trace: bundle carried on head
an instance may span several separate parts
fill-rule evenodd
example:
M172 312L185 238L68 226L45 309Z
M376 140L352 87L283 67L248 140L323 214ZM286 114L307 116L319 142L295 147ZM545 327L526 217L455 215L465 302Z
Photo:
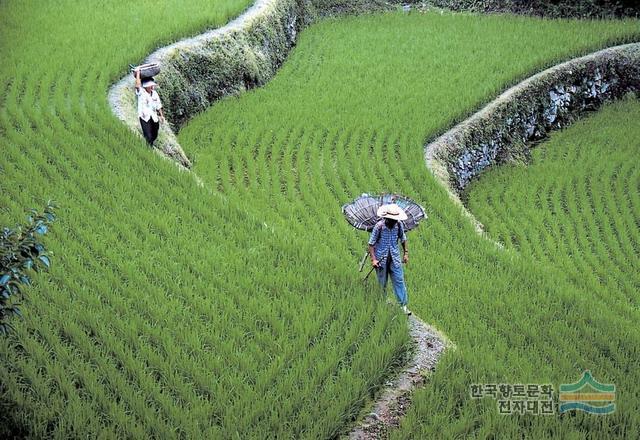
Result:
M152 78L159 73L160 73L161 69L160 64L156 63L148 63L137 66L130 65L132 73L135 78L135 72L138 68L140 71L140 75L141 79Z

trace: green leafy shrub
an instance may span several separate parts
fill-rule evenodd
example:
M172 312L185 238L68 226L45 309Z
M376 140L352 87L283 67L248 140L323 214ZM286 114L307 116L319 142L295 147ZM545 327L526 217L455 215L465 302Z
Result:
M54 204L50 201L41 214L35 209L31 210L25 226L18 226L13 229L4 227L0 236L0 333L6 335L12 327L8 320L13 316L21 316L20 304L14 301L17 295L22 295L23 286L29 286L31 282L30 271L37 271L50 266L50 255L40 241L40 237L47 233L50 224L55 221Z

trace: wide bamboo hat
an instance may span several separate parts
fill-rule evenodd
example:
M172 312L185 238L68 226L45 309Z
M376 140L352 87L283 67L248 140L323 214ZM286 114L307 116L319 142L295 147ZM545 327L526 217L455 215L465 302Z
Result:
M378 208L377 213L378 217L387 218L399 221L407 220L408 217L404 210L397 205L398 204L392 203L394 204L389 204L383 205Z

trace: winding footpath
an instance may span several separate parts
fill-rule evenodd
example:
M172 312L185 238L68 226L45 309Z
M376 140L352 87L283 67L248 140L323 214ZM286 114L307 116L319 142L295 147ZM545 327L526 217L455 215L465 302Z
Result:
M640 42L607 49L557 65L526 80L506 91L471 117L457 125L425 147L425 159L428 168L447 190L452 200L461 207L479 233L483 234L482 226L461 202L460 196L468 181L488 166L500 163L498 159L501 154L522 143L528 146L546 135L548 131L568 125L585 110L595 108L606 101L619 98L629 91L640 91ZM440 356L447 349L456 348L445 335L413 315L408 318L408 327L414 346L406 364L396 377L387 381L365 417L357 422L348 435L349 439L370 439L382 437L399 424L411 401L411 393L417 388L424 385L428 377L435 369ZM295 43L297 30L307 18L291 14L292 9L278 8L288 0L258 0L251 8L225 26L159 49L148 57L145 62L169 63L177 57L196 52L201 48L244 33L253 32L252 26L256 21L277 19L287 24L281 29L290 45ZM114 114L134 132L140 135L133 94L133 78L128 74L110 88L108 99ZM163 124L157 152L174 161L183 169L189 170L191 163L179 144L170 126ZM245 89L235 89L228 94L236 94ZM193 111L203 110L202 106Z
M201 48L213 42L218 42L234 34L242 32L256 20L265 15L277 0L257 0L252 6L239 16L222 27L210 30L194 37L181 40L160 48L151 54L140 64L149 63L157 63L163 66L170 64L172 59L186 52L197 51ZM108 101L114 115L135 133L142 138L142 134L139 125L133 92L135 84L134 77L130 74L123 77L108 90ZM154 151L174 161L180 168L187 169L191 168L192 164L177 140L176 136L170 125L165 123L161 125L157 145Z
M386 382L381 392L364 419L360 420L349 434L348 439L359 440L377 439L386 436L390 430L399 426L401 418L406 412L410 404L412 392L417 388L423 386L431 373L435 370L437 362L445 349L454 349L455 347L446 336L413 314L408 319L408 323L410 335L415 345L410 357L404 367L396 377Z

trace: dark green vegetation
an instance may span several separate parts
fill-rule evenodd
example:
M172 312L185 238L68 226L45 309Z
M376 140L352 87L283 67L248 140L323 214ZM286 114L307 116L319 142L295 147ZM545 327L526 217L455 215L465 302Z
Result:
M461 10L479 12L508 12L549 17L606 18L630 16L637 17L640 13L640 6L636 0L485 0L481 1L471 0L426 0L427 4L454 10Z
M339 206L362 191L396 190L411 194L430 208L430 221L410 236L413 257L407 274L412 304L419 315L447 333L459 348L444 357L430 386L417 396L417 404L399 434L448 433L561 434L596 428L602 434L618 427L629 435L638 430L637 400L621 401L617 415L605 419L571 418L528 419L500 418L492 404L468 399L468 385L479 380L572 382L582 367L637 394L637 378L627 368L638 338L628 323L637 323L637 315L599 317L594 311L610 304L604 298L594 303L585 291L531 256L497 250L479 237L423 166L422 143L511 82L555 61L637 34L637 22L555 22L503 17L391 15L327 22L309 29L280 75L264 89L221 103L186 127L181 139L206 187L200 188L192 177L157 156L113 117L105 102L108 85L153 48L238 13L244 4L192 2L80 3L5 2L1 4L0 66L0 225L18 222L25 206L37 206L50 197L60 204L55 240L46 243L57 257L48 277L39 277L15 337L1 342L2 407L8 407L12 424L35 437L187 437L196 438L273 436L321 438L340 432L404 350L407 339L404 317L381 302L372 283L363 287L354 270L364 245L365 236L353 231L339 216ZM616 353L615 366L603 359L604 353Z
M22 316L18 301L23 298L24 288L31 285L31 277L33 271L37 272L50 267L50 256L41 242L42 236L48 232L48 228L55 219L54 205L49 203L41 214L33 208L27 218L26 224L18 225L12 228L4 226L0 236L0 335L5 335L14 328L9 321L13 317Z

